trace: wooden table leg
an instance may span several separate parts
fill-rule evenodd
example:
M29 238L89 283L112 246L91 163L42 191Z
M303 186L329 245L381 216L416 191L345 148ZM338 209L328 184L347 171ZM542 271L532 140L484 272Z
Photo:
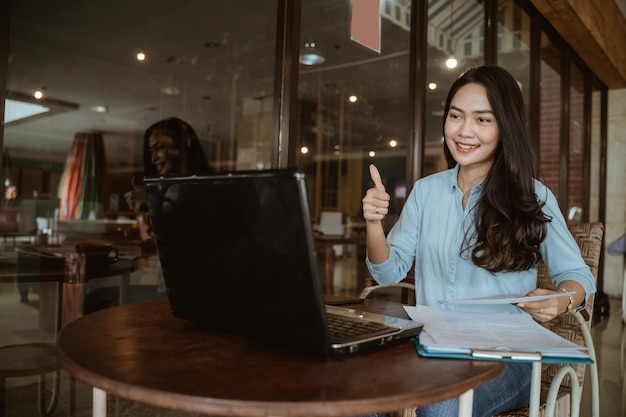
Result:
M119 301L119 305L123 305L127 303L128 297L128 289L130 282L130 271L126 271L121 275L120 282Z
M0 378L0 415L4 416L5 392L5 388L6 380L5 378Z
M333 247L329 245L325 249L325 257L324 280L324 291L325 295L332 295L334 292L334 251Z
M333 295L334 283L334 251L332 245L325 245L321 246L318 246L317 250L318 260L318 269L321 276L321 282L324 295Z
M357 267L357 291L360 293L366 286L376 285L370 274L366 265L366 246L358 244L356 246L356 251L357 259L356 257Z
M85 284L80 282L72 283L64 282L62 291L62 326L64 326L76 319L83 316L83 310L85 291Z

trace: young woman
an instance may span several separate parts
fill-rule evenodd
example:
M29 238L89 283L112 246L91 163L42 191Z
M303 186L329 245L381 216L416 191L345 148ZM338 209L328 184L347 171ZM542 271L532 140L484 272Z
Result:
M144 161L145 175L164 175L176 173L180 174L191 173L198 174L210 172L207 160L197 135L193 128L188 123L178 118L172 117L153 124L147 129L144 135Z
M202 174L210 172L208 162L196 132L187 122L175 117L171 117L155 123L146 129L144 136L143 159L145 176L176 174ZM131 182L135 190L127 192L124 196L130 208L135 211L146 210L145 203L145 197L140 178L133 178Z
M368 265L371 274L379 283L388 284L402 280L414 263L417 304L466 311L527 313L540 322L548 321L567 310L584 307L588 296L595 291L594 279L566 225L555 198L548 188L538 181L538 169L529 144L522 93L515 79L503 69L495 66L481 66L466 71L452 85L445 105L443 129L446 155L453 168L418 180L408 197L399 219L386 238L380 221L388 214L390 197L375 166L369 168L374 187L368 190L363 200L363 214L366 221ZM474 396L474 416L489 416L529 404L530 364L509 363L500 378L476 388ZM536 288L537 264L541 258L545 262L558 292L567 296L514 305L478 306L440 304L438 300L470 298L513 293L532 295L547 294L551 291ZM418 417L456 415L459 400L450 400L417 410Z

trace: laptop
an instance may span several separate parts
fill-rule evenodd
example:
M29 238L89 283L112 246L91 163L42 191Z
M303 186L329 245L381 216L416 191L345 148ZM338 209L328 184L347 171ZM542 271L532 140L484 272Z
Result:
M289 169L258 171L240 171L202 176L147 177L144 181L152 224L171 311L176 317L214 329L224 330L300 352L323 355L354 353L417 336L423 327L422 323L324 304L304 173ZM347 322L348 335L340 335L333 327L337 321ZM354 334L358 328L374 326L367 334Z

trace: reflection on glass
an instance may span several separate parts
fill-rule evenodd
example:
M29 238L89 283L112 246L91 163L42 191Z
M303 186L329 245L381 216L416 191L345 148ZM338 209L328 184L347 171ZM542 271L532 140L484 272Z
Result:
M530 18L527 13L512 0L500 0L498 4L498 23L497 56L498 65L508 70L515 78L518 82L522 91L525 103L525 109L528 116L529 96L531 88L530 83Z
M587 204L583 204L583 161L585 157L584 152L585 148L584 143L585 139L584 122L584 76L574 63L570 65L570 100L569 109L570 113L569 128L569 148L568 181L567 220L574 222L580 222L583 218L583 210Z
M589 222L599 221L600 189L600 171L601 167L600 150L601 133L600 129L601 123L601 93L595 86L592 87L591 106L591 137L590 156L591 160L590 167L590 187Z
M484 28L483 21L484 9L481 1L469 1L454 0L447 2L429 2L428 11L428 43L426 65L428 87L425 102L426 113L425 118L424 156L422 176L446 169L447 165L443 153L442 120L444 106L448 89L461 72L468 67L483 64L484 46ZM456 66L450 64L451 57L456 61Z
M310 53L312 44L323 58L313 65L300 64L298 134L296 140L297 166L307 174L313 218L318 222L322 211L343 212L344 220L361 217L361 200L369 182L368 165L375 162L382 173L385 184L396 198L391 209L398 214L404 199L403 193L394 194L393 190L405 187L407 142L411 139L409 129L409 39L410 33L409 2L391 1L382 2L379 17L381 32L381 52L376 52L351 39L351 7L349 2L338 0L326 2L323 7L315 0L303 0L301 34L303 53Z
M60 208L57 199L64 165L71 150L74 137L79 134L97 134L103 137L104 146L99 157L106 161L100 208L93 211L98 219L116 217L128 211L123 196L131 186L131 178L140 178L144 175L143 151L143 131L155 122L172 117L183 119L194 127L209 165L214 170L270 168L272 159L274 66L277 4L274 0L246 1L245 7L235 8L225 2L182 2L175 5L165 0L149 2L130 1L111 4L100 0L72 2L71 6L38 0L26 0L11 3L11 31L7 97L22 105L41 104L50 110L26 118L17 111L9 115L12 121L4 126L4 163L2 196L6 191L17 210L34 200L33 213L25 217L54 217ZM34 218L28 225L37 230ZM38 90L42 98L33 97Z

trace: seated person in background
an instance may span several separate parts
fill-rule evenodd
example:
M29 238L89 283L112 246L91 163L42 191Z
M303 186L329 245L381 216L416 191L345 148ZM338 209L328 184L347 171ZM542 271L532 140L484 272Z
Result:
M190 125L179 118L172 117L153 124L144 133L143 159L145 176L179 174L200 174L209 172L210 170L206 157L196 133ZM125 198L131 210L136 211L146 211L145 196L142 186L141 181L134 177L131 181L134 190L125 193Z

